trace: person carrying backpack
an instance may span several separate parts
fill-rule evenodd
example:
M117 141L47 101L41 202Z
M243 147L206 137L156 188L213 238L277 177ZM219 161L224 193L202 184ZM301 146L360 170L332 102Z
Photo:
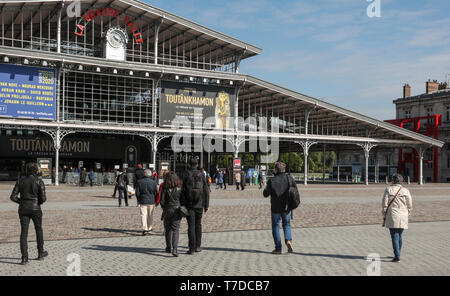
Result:
M124 167L122 171L117 177L116 182L119 193L119 207L121 207L122 194L123 196L124 194L125 204L128 208L128 200L127 187L129 183L127 173L125 168Z
M272 233L275 245L275 249L271 252L274 254L282 254L282 248L280 232L280 219L282 223L285 241L289 253L293 253L291 228L290 223L292 215L292 210L296 208L300 203L300 199L297 187L293 178L285 174L286 165L281 162L276 162L274 170L274 177L268 180L266 187L263 192L263 196L267 198L270 194L271 201Z
M189 168L184 173L182 179L183 186L182 187L182 200L181 204L185 205L188 210L189 214L187 218L188 226L188 231L189 251L186 253L192 255L196 252L201 252L202 225L201 221L203 214L203 210L206 214L209 209L209 192L206 179L203 173L198 168L198 158L192 158L189 163Z

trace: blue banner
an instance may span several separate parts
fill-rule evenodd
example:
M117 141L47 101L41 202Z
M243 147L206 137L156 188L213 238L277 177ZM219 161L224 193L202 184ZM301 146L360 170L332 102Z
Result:
M0 117L27 118L52 120L56 120L56 70L44 68L4 64L0 64Z

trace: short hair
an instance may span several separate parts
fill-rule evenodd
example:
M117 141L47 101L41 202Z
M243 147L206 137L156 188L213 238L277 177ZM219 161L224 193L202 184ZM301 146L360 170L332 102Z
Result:
M402 175L397 173L393 175L392 178L392 182L395 184L400 184L402 183L404 179Z
M276 163L275 164L275 168L276 172L280 173L284 173L286 170L286 164L282 162L278 162Z
M192 157L189 162L191 168L196 168L198 165L198 158L196 157Z
M152 177L152 173L150 169L145 169L144 172L144 176L147 177Z
M26 174L27 176L32 175L37 175L38 173L38 166L36 162L31 162L27 164L26 165Z

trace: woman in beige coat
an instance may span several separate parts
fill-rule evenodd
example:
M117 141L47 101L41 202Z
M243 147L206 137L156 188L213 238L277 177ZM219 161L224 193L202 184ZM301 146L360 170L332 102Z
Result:
M390 230L394 252L394 256L393 262L400 262L400 255L402 247L402 234L404 229L408 229L408 221L412 208L412 199L409 190L402 186L403 178L399 173L392 176L392 183L385 191L382 201L382 213L385 220L385 227Z

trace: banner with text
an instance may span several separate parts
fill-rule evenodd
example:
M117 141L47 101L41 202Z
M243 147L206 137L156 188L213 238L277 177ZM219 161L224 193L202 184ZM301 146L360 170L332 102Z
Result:
M234 113L235 89L230 87L182 83L167 81L161 81L161 88L160 113L160 127L172 127L174 118L181 115L186 118L193 124L197 122L205 128L211 128L228 129L232 128Z
M56 104L56 70L44 68L4 64L0 64L0 117L27 118L51 120L55 120Z

